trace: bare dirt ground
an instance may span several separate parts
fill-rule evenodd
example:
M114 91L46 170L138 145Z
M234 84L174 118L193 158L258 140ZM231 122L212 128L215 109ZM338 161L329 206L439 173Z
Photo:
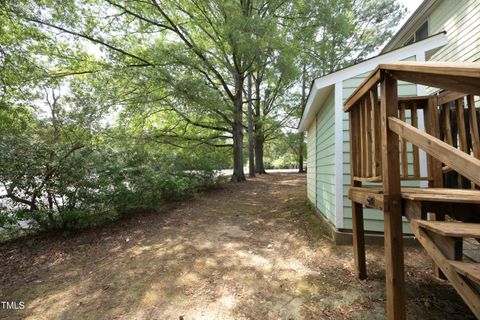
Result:
M0 245L0 301L24 301L26 307L22 310L0 310L0 318L59 319L385 319L385 294L383 248L374 246L367 249L369 279L364 281L354 279L352 246L335 246L326 238L306 205L305 175L295 174L272 174L251 180L243 184L226 184L220 189L207 192L195 199L168 206L162 213L142 215L64 238L52 235L18 240ZM432 278L429 260L420 248L407 248L405 256L409 319L464 319L473 318L468 309L450 286Z

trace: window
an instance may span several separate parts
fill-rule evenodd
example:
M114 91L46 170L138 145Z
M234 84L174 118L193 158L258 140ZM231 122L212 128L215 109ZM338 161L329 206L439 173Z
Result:
M410 39L404 44L407 45L411 44L415 42L415 37L413 34Z
M408 45L418 41L420 41L428 37L428 20L427 20L419 27L405 43L404 45Z
M428 37L428 21L426 21L420 28L419 27L415 33L415 41L419 41L424 39Z

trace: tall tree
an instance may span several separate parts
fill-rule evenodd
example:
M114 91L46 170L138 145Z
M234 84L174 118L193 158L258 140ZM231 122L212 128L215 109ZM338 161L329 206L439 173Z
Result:
M263 145L268 138L267 126L285 123L281 118L290 114L280 105L300 87L281 70L286 64L276 63L286 56L283 52L298 42L296 53L300 65L307 65L309 77L315 73L321 75L363 58L387 37L399 14L394 13L399 8L393 0L370 1L336 0L317 1L251 0L166 0L161 3L156 0L141 1L93 0L88 3L66 0L59 7L55 1L40 1L24 0L16 2L8 2L4 9L9 15L11 21L17 21L34 30L41 30L50 45L45 48L61 62L56 70L49 70L51 76L65 76L109 71L126 85L121 94L123 98L142 95L145 101L157 101L162 110L176 112L180 120L189 125L218 133L213 140L229 138L232 143L233 181L245 181L243 169L244 91L246 74L255 74L254 134L257 171L263 172ZM90 50L96 52L97 60L83 52ZM63 44L54 39L64 39Z
M249 168L249 177L255 177L255 165L254 142L254 121L253 117L252 84L252 75L250 74L248 75L247 92L248 114L248 152L249 160L248 158Z
M395 0L365 0L361 1L347 0L323 0L321 1L304 1L298 7L298 14L305 18L295 20L295 35L298 42L300 53L299 58L306 62L308 72L317 76L322 76L363 60L392 36L399 21L406 14L406 9Z
M278 134L278 127L295 127L295 123L301 115L301 110L306 102L308 85L314 77L321 76L361 60L371 53L391 35L394 27L404 12L393 0L371 1L329 0L293 1L290 6L279 6L273 14L277 19L277 32L268 39L253 67L255 94L255 142L256 172L265 173L263 161L264 145L269 140L273 140ZM304 133L298 133L298 153L299 171L303 171L303 159Z
M256 172L261 174L266 173L264 165L264 148L267 141L275 138L278 129L289 123L295 115L296 105L293 101L292 90L296 84L298 79L298 71L295 61L295 51L293 46L287 41L286 30L280 30L277 34L278 38L272 37L267 48L259 57L254 67L254 81L255 101L254 105L255 141Z
M288 17L292 24L292 29L298 48L299 53L297 62L302 70L301 82L299 86L301 90L299 112L305 107L307 96L307 85L317 77L321 77L353 64L360 62L376 50L392 36L399 21L406 14L406 9L395 0L364 0L360 1L350 0L321 0L317 1L298 1L296 16ZM298 143L299 170L303 170L303 143ZM299 132L299 140L304 142L304 134ZM301 118L301 111L296 116Z
M159 71L164 76L160 80L171 86L171 91L175 91L180 79L168 76L174 74L200 80L206 88L217 93L217 101L209 111L222 123L226 124L231 128L205 123L197 118L193 119L179 108L173 107L185 121L193 125L230 134L233 142L233 181L245 181L243 166L243 91L246 74L255 59L258 48L271 29L271 21L262 19L261 12L271 10L268 2L255 9L251 0L242 1L165 1L160 4L157 0L127 2L108 0L95 2L88 6L73 1L65 2L62 6L70 8L69 13L60 14L59 9L52 3L21 3L10 7L13 16L29 23L37 24L46 30L67 34L83 41L88 41L102 48L111 56L110 62L117 66L152 69ZM181 97L185 102L188 92L180 92ZM181 70L172 70L174 66L179 66ZM152 80L158 81L160 77L156 76ZM158 52L164 53L166 56L159 56ZM142 74L150 76L152 72Z
M299 173L303 173L304 171L304 143L305 137L304 132L299 132L298 135L299 135L298 140L299 138L298 159L298 163ZM302 108L304 108L306 104L307 96L307 69L305 64L303 64L302 69L301 100L301 104Z

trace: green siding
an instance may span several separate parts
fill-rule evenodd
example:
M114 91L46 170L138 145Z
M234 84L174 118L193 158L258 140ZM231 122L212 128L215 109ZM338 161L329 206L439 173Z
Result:
M421 19L407 31L403 37L398 40L393 49L400 48L424 22L428 20L429 30L429 36L445 31L448 39L448 44L440 48L427 53L426 60L441 61L459 61L472 62L480 60L480 19L478 19L480 12L480 2L477 0L437 0L428 14Z
M480 2L477 0L459 0L457 1L443 0L439 4L431 13L428 18L429 22L429 35L444 31L447 31L448 44L437 50L427 54L426 59L430 61L476 62L480 60ZM437 91L437 88L427 87L427 95ZM476 98L477 105L479 103L478 98Z
M430 13L421 19L406 32L404 36L399 39L394 49L402 47L415 31L419 27L428 19L429 29L429 36L437 34L446 30L446 36L448 40L448 44L438 49L426 53L426 61L449 61L474 62L480 60L480 18L480 2L477 0L437 0ZM434 88L427 88L427 94L437 90Z
M311 203L316 204L316 122L315 119L308 129L307 134L307 196Z
M316 117L316 206L320 212L322 212L328 220L335 224L335 148L334 103L334 91L332 90Z
M352 225L351 206L351 202L348 198L348 189L350 186L350 156L349 133L348 113L344 113L343 116L343 196L343 204L344 206L343 210L344 218L343 220L345 229L351 229ZM374 231L383 232L383 213L377 210L365 208L364 211L364 226L366 231ZM370 73L369 72L349 78L343 81L342 88L344 101L348 99L353 92ZM398 84L398 94L401 96L405 96L416 95L416 86L410 83L399 81ZM408 227L406 220L403 226L404 232L410 233L410 229ZM415 61L415 56L409 57L403 61ZM409 169L413 171L413 165L410 165ZM410 159L413 159L410 154ZM409 118L407 113L407 119Z
M438 61L457 61L472 62L480 60L480 4L478 0L458 0L454 1L448 0L443 0L431 13L428 18L429 22L429 34L432 35L446 30L449 43L429 57L429 60Z

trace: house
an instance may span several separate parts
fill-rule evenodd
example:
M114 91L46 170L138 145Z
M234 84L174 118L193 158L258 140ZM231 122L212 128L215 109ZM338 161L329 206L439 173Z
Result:
M477 0L460 0L456 1L442 0L425 0L378 55L357 64L317 79L313 82L298 129L307 132L307 195L310 203L329 226L337 243L349 242L352 227L351 202L348 198L348 189L350 185L349 134L348 115L343 112L343 103L377 65L399 61L457 61L472 62L480 60L480 6ZM381 212L367 209L364 212L364 227L366 232L374 235L383 233L384 222ZM406 96L430 94L437 89L399 81L398 86L398 96ZM426 175L426 165L425 154L420 152L420 170L422 175ZM404 233L411 233L405 220ZM407 184L424 186L418 182L403 182Z

